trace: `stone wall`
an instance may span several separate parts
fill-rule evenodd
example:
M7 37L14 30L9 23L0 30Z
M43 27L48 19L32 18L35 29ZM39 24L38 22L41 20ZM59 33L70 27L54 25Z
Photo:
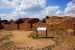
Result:
M13 23L9 24L2 23L3 28L7 30L16 30L17 28L17 24Z
M28 23L24 23L19 25L20 30L27 30L25 31L30 30L30 27Z

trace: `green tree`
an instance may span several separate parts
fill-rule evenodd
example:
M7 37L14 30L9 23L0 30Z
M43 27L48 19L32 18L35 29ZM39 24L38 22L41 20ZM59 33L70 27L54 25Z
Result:
M51 18L48 16L46 16L46 18Z

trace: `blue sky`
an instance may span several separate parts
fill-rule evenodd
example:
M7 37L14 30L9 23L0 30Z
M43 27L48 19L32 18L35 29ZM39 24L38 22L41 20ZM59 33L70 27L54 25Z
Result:
M23 18L27 18L25 17L30 18L40 18L40 19L44 18L48 15L49 16L56 16L54 15L59 16L75 16L75 0L0 0L0 17L3 19L8 19L8 20L12 19Z
M72 1L70 0L46 0L46 4L47 2L46 6L60 6L60 9L63 11L65 8L68 2Z
M5 13L3 14L7 13L6 14L12 13L14 9L10 8L0 8L0 13Z

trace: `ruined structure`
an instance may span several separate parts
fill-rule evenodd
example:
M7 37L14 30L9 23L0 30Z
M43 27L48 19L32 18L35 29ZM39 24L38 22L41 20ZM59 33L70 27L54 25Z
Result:
M52 29L59 30L64 30L71 29L75 30L75 17L71 17L67 16L63 17L59 17L55 16L55 17L46 18L42 20L40 20L37 18L22 18L15 20L17 21L12 21L2 20L0 23L0 28L6 29L9 30L18 30L19 29L20 30L33 31L35 30L35 32L37 28L40 27L47 27L48 30Z

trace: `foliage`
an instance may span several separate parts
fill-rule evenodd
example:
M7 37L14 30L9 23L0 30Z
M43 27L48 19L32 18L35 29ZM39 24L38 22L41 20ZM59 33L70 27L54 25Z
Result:
M46 16L46 18L51 18L48 16Z

